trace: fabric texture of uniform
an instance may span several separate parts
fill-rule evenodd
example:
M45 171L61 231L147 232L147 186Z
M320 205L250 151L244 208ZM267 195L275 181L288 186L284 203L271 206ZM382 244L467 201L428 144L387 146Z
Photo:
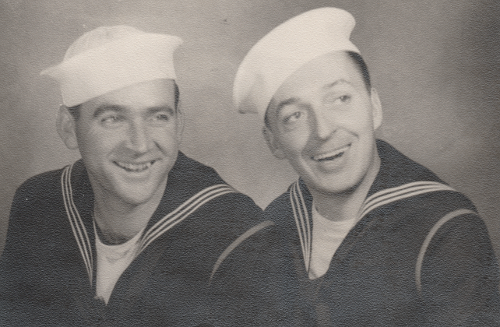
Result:
M268 289L277 267L271 260L273 247L276 243L272 224L247 238L227 255L213 273L213 268L222 252L236 239L262 220L262 210L248 197L235 191L222 180L214 170L180 154L170 174L162 200L142 234L140 252L118 280L107 305L95 298L96 252L92 217L93 205L93 194L86 170L81 160L63 169L42 174L29 179L17 191L12 206L6 245L0 263L0 325L7 326L249 326L262 324L264 320L273 326L280 309L273 306L276 301L270 294L278 294Z
M426 250L421 270L421 293L418 292L415 280L417 258L426 237L435 224L444 216L455 210L461 209L476 210L470 200L444 183L432 172L403 155L386 142L378 140L377 145L381 163L381 168L365 200L360 219L348 234L332 258L329 269L324 276L314 280L308 278L310 260L312 227L311 213L312 197L302 179L291 185L288 191L273 201L265 210L267 218L276 222L283 240L284 256L295 270L295 274L288 276L290 288L295 288L296 292L289 300L291 309L295 316L295 325L304 326L500 326L500 312L498 288L499 275L497 262L484 221L476 214L469 213L456 216L442 225L433 237Z

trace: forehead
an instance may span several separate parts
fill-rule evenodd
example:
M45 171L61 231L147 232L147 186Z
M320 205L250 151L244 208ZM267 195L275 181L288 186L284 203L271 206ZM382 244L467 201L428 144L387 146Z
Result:
M329 53L314 59L304 65L286 79L285 81L276 92L271 100L270 107L289 98L300 98L309 96L318 92L329 90L331 86L347 84L355 88L365 86L360 72L347 53L338 51Z
M93 110L103 106L109 106L122 107L131 110L139 110L154 107L170 106L173 110L175 107L175 82L171 79L158 79L135 84L116 90L110 92L92 99L82 104L81 109L84 112L92 113Z

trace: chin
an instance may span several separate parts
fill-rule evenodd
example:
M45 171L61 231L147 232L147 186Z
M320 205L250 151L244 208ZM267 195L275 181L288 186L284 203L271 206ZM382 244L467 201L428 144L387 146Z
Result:
M353 193L357 189L361 182L357 182L351 178L347 177L339 176L335 176L335 178L330 178L326 177L322 178L318 178L316 182L312 181L306 182L306 185L320 193L327 195L349 195Z
M155 192L154 192L150 190L142 190L135 188L136 189L120 192L120 197L123 201L124 202L131 205L140 205L146 203L151 200L155 196Z
M327 186L323 186L315 187L315 190L322 194L336 196L348 195L353 194L356 189L356 185L348 186L341 185L337 185L336 187Z

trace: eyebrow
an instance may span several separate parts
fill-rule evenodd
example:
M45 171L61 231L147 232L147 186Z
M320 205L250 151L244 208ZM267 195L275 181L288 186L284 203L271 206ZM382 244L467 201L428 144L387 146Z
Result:
M93 117L96 118L105 113L108 112L122 113L126 111L126 108L122 106L116 105L104 104L98 107L97 107L93 114ZM175 111L171 106L165 105L166 106L162 106L152 107L147 109L148 114L153 114L164 111L170 113L168 114L174 115Z
M280 102L276 107L276 113L277 117L280 113L280 112L285 106L297 103L301 100L300 99L296 97L291 97ZM327 90L332 88L340 84L346 84L353 85L350 82L342 78L340 79L333 81L335 82L329 83L327 84L322 87L323 90Z
M166 106L160 106L148 108L148 110L147 110L149 114L153 114L164 111L170 113L168 114L174 115L176 111L170 106L168 105L164 105Z
M121 106L115 105L104 104L98 107L97 107L93 114L94 119L95 118L105 113L110 111L113 112L122 112L126 110Z
M279 112L284 106L292 104L299 102L299 98L295 97L291 97L289 98L284 100L279 103L276 108L277 108L276 111ZM334 82L326 84L322 87L323 90L327 90L332 88L340 84L347 84L351 85L353 84L345 79L341 78L342 79L335 80Z
M352 85L352 83L342 78L330 83L329 83L323 86L322 88L323 90L327 90L336 86L340 84L347 84Z

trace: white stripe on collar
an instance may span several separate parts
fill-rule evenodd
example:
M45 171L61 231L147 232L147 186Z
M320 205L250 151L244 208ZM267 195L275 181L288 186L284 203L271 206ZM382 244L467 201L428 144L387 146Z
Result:
M69 165L64 168L61 178L62 195L67 215L76 241L83 259L89 278L90 284L92 287L93 279L93 257L91 244L84 224L80 216L77 208L73 201L73 196L71 184L71 174L73 165Z
M290 192L290 200L294 214L294 216L301 245L306 271L309 271L311 249L312 245L312 230L310 222L310 218L308 212L305 201L302 194L298 181L292 185Z
M197 193L180 205L174 210L161 219L150 228L142 235L140 249L137 255L155 240L166 232L185 219L202 205L221 195L229 193L237 193L234 189L226 184L218 184L206 188ZM84 224L81 218L77 208L73 201L73 197L71 183L71 173L73 164L64 168L61 179L62 194L66 211L73 233L81 254L88 274L91 286L93 281L93 263L92 247Z
M384 205L414 196L420 195L426 193L440 191L456 191L447 185L438 182L428 181L419 181L405 184L395 187L382 190L366 198L360 211L361 213L358 217L358 221L372 211ZM290 201L294 216L301 245L304 261L306 271L309 272L312 243L311 234L312 236L312 225L304 198L301 191L299 181L297 181L291 185L290 194Z
M438 182L428 181L421 181L417 182L413 182L401 185L401 186L386 189L375 193L369 197L364 201L363 208L359 217L362 218L371 211L383 205L403 199L414 196L426 193L440 191L454 191L456 190L447 185Z
M194 195L171 212L157 222L149 229L147 231L142 238L140 251L143 251L148 245L167 231L188 217L193 212L201 206L213 199L221 195L228 193L235 193L236 191L227 184L218 184L206 188Z

